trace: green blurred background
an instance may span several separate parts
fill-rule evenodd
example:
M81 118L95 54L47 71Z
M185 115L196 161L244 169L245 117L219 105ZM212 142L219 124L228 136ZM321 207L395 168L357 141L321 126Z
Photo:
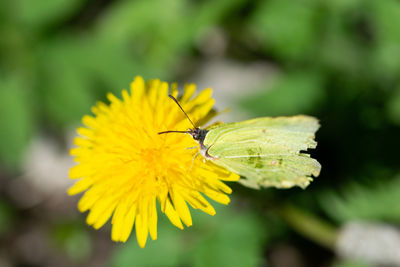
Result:
M400 266L400 160L400 1L394 0L206 0L200 1L190 0L0 0L0 266L276 266L281 267L330 266ZM66 188L71 184L66 175L72 163L67 151L81 116L88 113L96 100L105 100L105 94L110 91L118 95L136 75L180 82L195 82L201 87L213 86L217 108L232 107L232 112L224 117L225 121L261 116L308 114L318 117L323 125L317 134L318 146L312 153L323 165L321 175L305 190L295 188L288 190L267 189L256 191L233 184L232 203L227 207L216 204L217 214L213 217L194 211L194 226L183 231L177 229L164 218L159 219L159 239L140 250L133 235L125 245L111 242L109 224L98 232L85 225L85 217L76 210L77 197L66 197Z

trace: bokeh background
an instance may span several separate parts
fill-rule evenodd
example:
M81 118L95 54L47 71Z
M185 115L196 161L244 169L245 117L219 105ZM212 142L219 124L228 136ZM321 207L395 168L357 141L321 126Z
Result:
M400 2L396 0L189 0L0 0L0 266L273 266L282 267L333 266L337 267L400 266L400 73ZM194 82L201 88L213 86L217 109L231 108L231 112L218 118L229 122L260 116L309 114L320 118L322 128L317 132L318 148L311 153L323 166L321 175L305 190L296 188L287 190L267 189L256 191L233 184L232 202L227 208L215 203L217 214L213 217L194 211L194 226L182 231L177 229L164 218L159 221L159 239L140 249L133 234L125 245L111 242L109 225L97 231L85 225L85 214L79 214L76 208L78 197L67 197L66 190L71 183L68 179L68 169L73 163L68 154L75 128L97 100L105 100L105 92L112 92L119 96L136 75L179 83Z

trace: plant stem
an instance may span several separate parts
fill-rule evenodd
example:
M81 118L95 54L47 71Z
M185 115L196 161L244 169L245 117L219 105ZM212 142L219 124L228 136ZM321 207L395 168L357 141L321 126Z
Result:
M338 234L338 230L332 225L315 216L290 205L286 205L280 209L279 213L282 217L295 231L309 239L328 249L333 250L335 246Z

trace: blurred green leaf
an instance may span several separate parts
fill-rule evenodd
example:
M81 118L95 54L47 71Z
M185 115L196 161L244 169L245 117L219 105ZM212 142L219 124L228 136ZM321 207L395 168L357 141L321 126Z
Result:
M371 20L374 32L376 36L375 44L371 54L373 59L372 66L371 66L375 72L381 76L385 77L389 75L398 75L400 68L400 27L397 26L400 25L400 3L395 0L388 0L384 1L370 1L370 12L372 20Z
M10 77L6 80L4 79L0 79L0 115L0 124L3 128L0 132L0 160L5 167L13 168L17 167L33 133L34 123L34 116L32 113L32 107L29 100L28 87L20 80L16 77Z
M168 32L162 34L166 30L170 30L171 26L184 18L185 15L177 16L183 9L186 1L180 0L169 1L161 0L150 0L146 1L127 1L117 2L108 9L106 14L102 17L97 26L96 32L100 39L105 39L115 44L124 43L133 39L137 39L132 45L137 46L144 42L152 42L163 41L161 40L152 39L164 34L167 38ZM147 49L152 48L143 46L142 49ZM144 52L139 50L137 53ZM148 34L151 30L152 34Z
M321 193L320 198L320 202L325 212L332 218L340 222L345 222L358 219L375 220L383 220L399 222L400 220L400 195L400 176L384 183L382 182L371 186L361 185L354 182L349 184L339 192L334 192L332 191Z
M386 0L384 1L371 1L369 4L370 9L374 11L371 14L374 24L374 29L377 35L378 39L383 41L390 42L400 42L400 35L399 37L400 30L397 26L400 21L400 5L399 1L393 0Z
M182 260L181 257L184 250L183 236L184 232L176 228L164 219L158 223L158 237L156 241L148 241L145 248L139 248L134 233L126 244L119 243L111 259L111 265L115 267L125 267L136 266L140 267L145 266L179 266Z
M317 10L314 6L314 2L307 0L294 1L286 0L271 0L269 1L260 1L253 18L250 24L250 28L258 35L267 51L271 51L285 59L294 59L303 58L307 53L313 51L316 42L317 34Z
M398 125L400 125L400 87L398 87L393 93L393 95L388 101L386 104L386 109L389 117L392 121Z
M324 5L331 9L336 11L336 12L353 10L354 9L359 9L359 5L364 3L364 1L362 0L330 0L324 2Z
M160 78L167 78L173 68L177 68L180 61L193 46L200 35L204 30L216 24L229 11L236 8L246 1L242 0L204 1L200 3L189 3L183 0L150 0L146 1L125 1L114 4L103 17L97 26L95 36L96 43L103 43L116 49L100 55L118 55L125 50L124 57L116 58L124 63L124 58L130 58L134 64L130 69L131 73ZM123 66L115 66L114 69L123 70Z
M14 10L13 14L18 20L21 24L29 29L37 29L44 26L59 22L60 19L62 19L71 14L87 0L54 0L50 1L44 0L37 0L33 1L27 0L15 0L8 6Z
M119 77L118 72L125 70L129 70L132 76L139 74L144 76L159 77L165 77L169 69L166 65L173 64L173 60L176 60L174 48L177 42L183 38L180 31L185 23L181 23L185 17L173 15L182 13L182 7L185 1L172 1L150 0L148 1L124 1L115 3L111 8L109 8L97 25L93 37L98 49L102 47L104 50L100 53L96 53L96 57L92 57L93 61L101 64L93 65L94 69L110 77L105 70L108 70ZM108 68L103 67L108 64L113 64ZM131 62L130 66L126 63L127 59Z
M5 202L0 200L0 237L8 231L9 231L12 226L13 226L13 222L15 221L15 216L13 208Z
M323 67L326 68L325 72L329 73L328 70L333 70L347 78L359 75L367 65L366 46L357 38L360 34L356 29L358 28L351 26L352 22L354 24L357 20L355 12L349 12L349 10L345 10L340 12L335 11L327 12L326 16L324 19L325 26L319 44L319 48L314 51L314 60Z
M294 205L288 205L286 204L280 208L279 212L284 220L285 220L292 229L296 231L302 235L326 248L330 249L334 249L337 239L338 235L338 231L334 226L308 211L298 208Z
M90 59L83 52L84 43L66 38L44 44L38 53L40 58L47 59L42 63L41 68L44 81L40 90L43 95L43 101L45 113L53 124L58 127L67 125L72 122L77 122L85 114L89 113L91 106L95 104L95 98L91 90L93 86L90 82L90 77L88 72L85 73L83 63Z
M244 108L260 116L265 115L271 116L280 115L293 115L301 113L306 113L311 111L323 100L325 91L323 89L323 79L317 73L309 72L296 72L292 73L284 74L269 88L256 94L244 98L240 103Z
M67 222L63 222L54 226L52 232L52 236L54 241L69 257L71 259L75 261L82 261L87 259L90 255L92 248L90 236L87 228L80 223Z
M359 261L353 260L342 260L333 264L332 267L372 267L372 265Z
M71 69L67 67L58 66L58 71L62 72L62 76L56 76L56 72L50 81L50 85L54 85L53 89L46 91L45 96L46 112L51 119L56 123L56 126L60 126L67 125L72 122L77 122L82 116L82 115L90 112L90 107L95 104L92 98L91 99L90 92L85 88L89 87L82 76ZM56 82L52 79L58 80Z
M197 267L208 266L260 266L262 259L262 245L265 240L265 230L257 217L250 212L222 212L218 218L214 218L215 229L209 229L210 225L205 224L201 224L197 227L199 231L196 238L198 239L192 251L193 259L193 265Z

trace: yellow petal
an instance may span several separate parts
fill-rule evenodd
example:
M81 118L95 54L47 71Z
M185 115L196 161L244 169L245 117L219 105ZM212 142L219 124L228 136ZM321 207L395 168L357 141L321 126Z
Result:
M93 180L89 178L83 178L77 182L71 187L68 190L68 194L70 195L74 195L82 192L86 190L93 184Z
M114 209L115 209L116 203L114 199L110 197L106 197L106 198L99 199L96 203L91 209L88 215L87 220L87 224L92 225L93 225L95 229L97 229L101 227L110 217Z
M84 147L88 147L92 146L93 142L89 139L78 137L74 139L74 144L77 146Z
M178 192L180 192L178 190L174 190L173 198L174 206L180 217L187 227L192 225L192 220L189 209L186 204L184 199L182 197Z
M130 208L123 222L122 231L121 230L120 241L122 242L126 242L128 238L131 233L135 219L137 208L138 207L134 206Z
M111 102L111 104L118 106L122 105L121 104L121 101L113 94L112 93L108 93L107 95L107 99Z
M129 236L133 227L135 218L136 210L136 205L131 205L127 199L122 199L118 204L114 213L112 220L112 229L111 236L112 240L117 241L125 242Z
M90 176L92 174L93 170L88 169L85 165L80 164L73 167L69 170L69 176L71 179L75 179L79 178L86 177Z
M146 242L148 234L148 200L142 199L140 202L140 204L138 212L136 216L136 234L138 243L141 248L145 247Z
M211 98L212 93L212 89L210 88L206 88L208 89L205 89L194 98L192 102L195 105L202 104L210 100Z
M196 88L195 84L189 84L184 86L184 92L180 100L181 103L184 104L192 97L195 92Z
M149 232L152 239L152 240L156 240L157 238L157 214L156 203L156 199L154 198L150 200L149 205Z
M131 84L130 87L132 99L136 102L142 101L141 100L145 92L145 86L143 78L139 76L137 76Z
M210 198L222 204L226 204L225 205L229 204L230 200L228 196L222 193L216 192L218 191L211 190L206 188L204 191L204 194Z
M95 118L89 115L84 115L82 119L82 123L90 128L96 128L98 125L98 123Z
M185 194L185 198L192 207L195 207L210 215L215 215L215 210L207 200L199 193L195 191L188 193Z
M166 203L165 213L173 225L174 225L180 229L183 229L183 226L178 213L176 211L173 206L169 200L167 200Z
M93 136L93 130L83 127L79 127L77 130L78 134L79 134L88 138L92 138Z

